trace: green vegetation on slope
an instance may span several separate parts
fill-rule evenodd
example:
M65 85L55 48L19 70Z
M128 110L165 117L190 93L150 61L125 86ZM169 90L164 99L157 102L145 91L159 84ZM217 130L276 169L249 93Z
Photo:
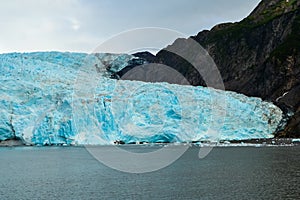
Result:
M298 9L297 2L297 0L289 0L289 2L282 0L283 1L279 1L275 4L270 6L266 9L261 12L260 13L251 15L240 22L236 23L229 24L226 28L220 30L214 31L212 31L209 39L206 43L211 43L219 40L225 37L230 37L233 39L237 39L242 36L245 36L249 30L262 26L270 22L276 18L281 16L281 15L289 13L294 11Z

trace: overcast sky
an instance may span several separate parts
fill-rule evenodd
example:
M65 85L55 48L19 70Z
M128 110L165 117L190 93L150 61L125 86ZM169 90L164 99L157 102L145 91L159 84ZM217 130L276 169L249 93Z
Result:
M218 23L239 21L248 15L261 0L158 0L0 0L0 53L9 52L48 51L54 50L61 51L67 51L90 52L100 44L118 33L135 28L150 27L158 27L170 29L181 32L186 35L194 35L204 29L209 29Z

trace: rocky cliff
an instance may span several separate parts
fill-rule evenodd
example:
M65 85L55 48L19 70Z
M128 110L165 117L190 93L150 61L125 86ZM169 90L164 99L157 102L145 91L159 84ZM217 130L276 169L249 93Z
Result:
M276 134L279 137L300 137L300 0L263 0L257 7L248 17L237 23L229 23L216 25L210 31L205 30L191 37L204 47L209 53L214 60L222 76L226 90L235 91L250 96L260 97L265 100L273 102L279 106L287 113L294 113L284 130L278 130ZM192 85L206 85L201 77L185 59L164 49L156 55L155 62L161 63L173 67L187 78ZM138 55L147 59L151 58L152 63L154 59L145 53ZM178 39L171 46L181 41L187 39Z

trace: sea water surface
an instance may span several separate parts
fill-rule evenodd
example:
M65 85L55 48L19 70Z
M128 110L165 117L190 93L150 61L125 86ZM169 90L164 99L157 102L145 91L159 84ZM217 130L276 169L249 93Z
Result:
M216 147L203 159L198 158L199 147L192 147L179 159L169 166L158 171L141 174L133 174L121 172L108 167L93 158L84 147L0 147L0 199L123 199L234 199L298 199L300 195L300 146L288 147L275 147ZM123 148L137 149L137 151L150 151L152 146L132 146Z

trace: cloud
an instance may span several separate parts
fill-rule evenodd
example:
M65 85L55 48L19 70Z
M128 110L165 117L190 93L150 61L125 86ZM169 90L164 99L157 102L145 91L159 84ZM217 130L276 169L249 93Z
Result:
M80 28L80 23L77 19L73 18L71 19L70 20L72 29L76 31Z
M186 1L184 0L154 0L150 1L132 0L45 0L41 1L33 0L12 0L8 1L0 1L0 52L25 51L46 51L53 50L90 52L99 44L114 35L120 32L135 28L148 27L159 27L173 29L188 35L192 35L203 29L207 29L218 23L226 21L237 21L248 15L251 10L257 5L259 0L213 0L215 1L193 0Z

